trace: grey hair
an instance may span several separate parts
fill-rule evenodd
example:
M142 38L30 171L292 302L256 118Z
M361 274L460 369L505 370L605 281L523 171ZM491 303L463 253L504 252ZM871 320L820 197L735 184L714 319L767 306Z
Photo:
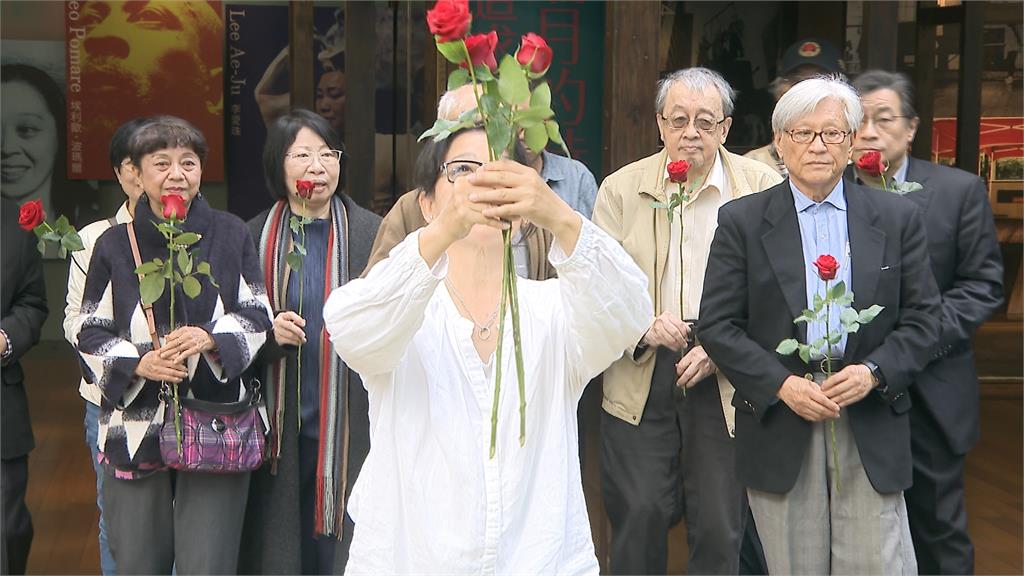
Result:
M779 99L772 115L772 129L775 134L782 133L802 118L812 113L819 103L828 98L837 100L844 105L844 111L850 132L856 131L860 125L863 117L863 111L858 95L850 85L836 76L818 76L797 83Z
M687 88L696 92L702 92L711 86L715 87L720 95L723 113L727 117L733 113L736 92L724 78L716 72L702 67L693 67L679 70L670 74L658 82L656 100L656 110L659 114L663 113L669 90L677 83L681 83Z
M459 98L453 89L444 93L439 100L437 112L438 117L448 119L454 120L453 116L453 112L458 103ZM459 115L455 115L456 118Z
M857 77L853 84L858 93L862 96L881 89L891 89L898 95L901 105L901 115L909 120L918 117L914 106L913 85L905 74L880 70L871 70L863 73Z

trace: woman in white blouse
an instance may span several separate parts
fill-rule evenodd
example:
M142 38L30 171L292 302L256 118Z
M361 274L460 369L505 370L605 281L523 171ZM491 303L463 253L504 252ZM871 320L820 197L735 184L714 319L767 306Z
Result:
M334 290L324 308L325 323L336 351L362 378L369 395L371 448L348 505L356 526L347 573L478 573L569 574L598 572L580 476L576 415L577 403L587 383L640 339L654 315L643 274L615 241L573 210L550 189L533 169L511 161L488 162L484 131L472 128L425 147L416 167L428 226L411 234L365 277ZM549 256L560 278L541 282L518 279L527 409L525 446L519 443L519 398L510 321L506 320L503 366L494 366L501 284L502 228L526 219L552 232L556 240ZM502 370L496 456L489 458L492 401L496 369Z

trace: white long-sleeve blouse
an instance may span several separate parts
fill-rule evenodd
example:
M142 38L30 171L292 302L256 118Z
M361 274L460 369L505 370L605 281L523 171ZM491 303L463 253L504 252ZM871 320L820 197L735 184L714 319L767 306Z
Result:
M325 324L336 352L361 376L369 396L371 447L347 507L356 525L347 573L597 574L598 570L580 476L576 411L584 386L640 339L654 315L644 275L620 245L585 218L575 251L569 256L555 242L549 256L560 277L542 282L518 279L527 404L525 446L519 444L519 396L510 319L506 320L496 455L489 457L494 370L487 371L471 340L473 324L461 316L443 283L448 263L444 255L431 270L420 255L418 233L411 234L366 276L334 290L324 308Z

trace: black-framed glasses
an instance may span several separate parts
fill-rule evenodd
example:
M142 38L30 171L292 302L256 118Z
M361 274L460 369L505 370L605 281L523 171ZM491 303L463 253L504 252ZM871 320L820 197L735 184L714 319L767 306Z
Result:
M809 144L816 138L820 137L824 144L839 144L845 141L852 132L848 132L835 129L828 129L821 131L816 131L808 129L787 130L786 132L794 143L801 144Z
M445 173L446 178L449 182L454 184L457 179L470 175L476 172L485 163L473 160L451 160L441 164L440 171Z
M703 116L692 120L695 128L706 133L713 133L721 123L722 123L729 117L724 117L718 121L712 118ZM658 116L667 122L669 126L676 130L682 130L687 128L690 123L690 119L686 116L677 116L669 118L659 113Z
M866 126L872 123L878 128L884 130L890 130L896 123L897 119L909 118L907 116L887 114L881 114L875 117L864 116L861 125Z
M339 164L344 155L343 150L331 149L327 149L317 153L307 150L300 150L285 154L285 157L300 165L308 166L313 162L314 158L318 158L322 165L326 166Z

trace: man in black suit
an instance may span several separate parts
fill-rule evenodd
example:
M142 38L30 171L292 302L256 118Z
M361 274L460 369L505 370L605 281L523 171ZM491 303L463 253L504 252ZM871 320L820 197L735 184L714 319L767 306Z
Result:
M917 573L902 492L911 485L909 408L912 402L906 392L915 374L929 362L939 336L939 298L928 262L926 234L917 208L905 198L860 186L842 177L862 113L857 95L846 83L819 77L799 83L780 99L772 118L775 141L791 179L761 193L735 200L722 207L705 278L698 338L735 386L737 475L746 488L771 573ZM836 280L843 279L856 296L852 307L858 311L877 304L885 308L875 319L817 352L807 364L796 355L781 356L774 351L783 339L794 338L807 343L824 334L823 323L793 324L825 286L810 264L821 254L833 254L840 264ZM824 378L818 356L824 352L841 359L832 377Z
M979 389L971 339L978 327L1003 301L1003 267L992 214L984 184L975 174L908 157L908 151L919 123L914 109L911 83L904 75L877 70L863 73L854 83L866 114L854 141L853 158L878 150L888 168L884 174L886 186L892 190L892 183L916 182L923 188L905 195L920 207L927 231L932 270L941 294L941 339L931 352L931 362L916 377L909 391L913 406L910 414L913 461L913 485L905 494L916 555L921 574L971 574L974 569L974 549L968 534L964 490L964 458L979 438ZM870 186L882 187L882 178L851 168L849 173Z
M18 224L19 206L5 197L0 205L0 233L2 240L0 247L0 304L0 377L2 381L0 439L0 483L2 487L3 524L2 555L0 570L3 574L24 574L33 535L31 518L25 502L28 470L28 454L34 446L23 372L19 362L20 357L38 342L42 325L48 314L40 253L36 250L36 238L32 233L21 229Z

